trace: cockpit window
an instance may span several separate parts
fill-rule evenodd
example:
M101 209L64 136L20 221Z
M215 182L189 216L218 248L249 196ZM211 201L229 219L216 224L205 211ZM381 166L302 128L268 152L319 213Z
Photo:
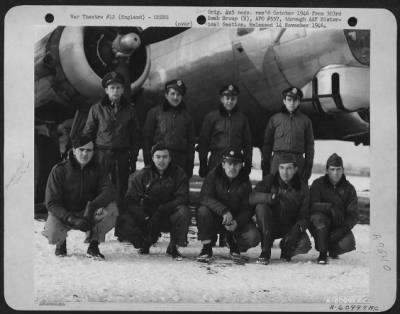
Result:
M370 64L370 30L344 30L345 35L353 55L361 64L368 65Z

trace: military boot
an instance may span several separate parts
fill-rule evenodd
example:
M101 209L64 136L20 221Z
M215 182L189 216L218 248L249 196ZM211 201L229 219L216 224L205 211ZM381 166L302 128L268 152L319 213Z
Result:
M213 255L212 246L214 245L211 243L207 243L209 244L204 244L200 253L198 257L197 256L197 261L202 262L209 262Z
M99 247L98 248L99 242L97 241L91 241L88 248L86 255L86 257L91 258L98 260L103 260L105 259L104 255L100 252Z
M65 257L67 254L66 240L65 239L62 243L58 244L56 244L55 255L61 257Z

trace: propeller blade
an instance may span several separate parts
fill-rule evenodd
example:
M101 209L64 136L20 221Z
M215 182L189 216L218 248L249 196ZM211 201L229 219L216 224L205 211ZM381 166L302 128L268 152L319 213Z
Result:
M167 39L177 35L185 31L190 28L178 27L149 27L145 29L144 29L142 33L140 35L142 40L142 44L146 45L150 45Z

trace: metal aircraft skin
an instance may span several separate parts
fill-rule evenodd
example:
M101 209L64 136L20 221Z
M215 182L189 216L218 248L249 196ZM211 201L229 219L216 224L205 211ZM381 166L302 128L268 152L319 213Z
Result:
M106 73L113 70L120 72L126 78L126 93L134 102L142 125L149 109L163 101L164 93L163 86L168 80L178 78L185 82L187 90L184 100L193 118L198 136L204 116L219 106L219 88L228 83L235 83L240 89L238 106L248 117L252 132L254 146L261 147L266 124L270 116L282 108L281 91L291 85L301 87L305 96L300 109L312 119L315 139L346 140L369 145L369 45L370 33L366 30L274 28L245 29L223 28L168 28L152 27L144 29L133 27L58 27L35 44L35 124L39 130L44 125L69 125L75 115L71 133L78 132L85 120L90 105L102 98L104 94L100 78ZM37 150L48 149L37 144Z

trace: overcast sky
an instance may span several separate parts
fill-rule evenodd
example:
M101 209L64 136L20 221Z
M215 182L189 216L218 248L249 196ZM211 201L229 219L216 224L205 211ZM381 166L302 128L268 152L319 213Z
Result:
M370 167L370 146L366 146L360 145L357 146L350 142L338 141L316 141L315 148L315 154L314 163L320 163L325 164L327 159L332 153L336 153L343 158L344 164L350 164L354 167Z

